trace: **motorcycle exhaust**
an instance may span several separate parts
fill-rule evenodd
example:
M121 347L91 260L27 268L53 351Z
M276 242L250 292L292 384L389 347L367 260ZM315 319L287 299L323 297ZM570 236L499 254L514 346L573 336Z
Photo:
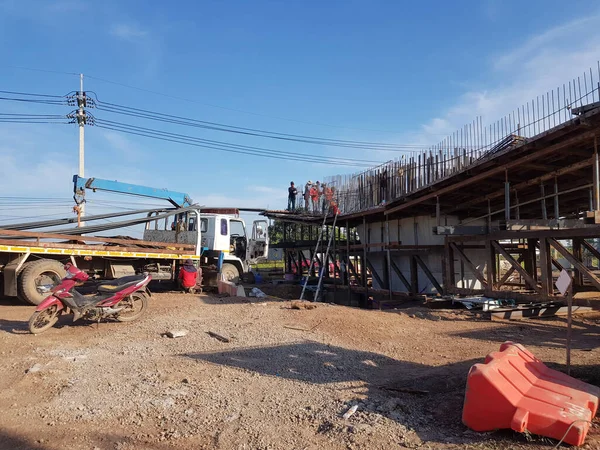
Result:
M124 309L125 308L121 307L119 308L103 308L103 309L102 313L104 317L107 317L118 313Z

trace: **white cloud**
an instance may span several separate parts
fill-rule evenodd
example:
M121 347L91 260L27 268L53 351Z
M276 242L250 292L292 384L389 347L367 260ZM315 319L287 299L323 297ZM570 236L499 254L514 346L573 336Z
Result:
M526 40L524 44L517 48L504 54L494 57L493 64L495 69L514 69L517 64L527 63L527 59L539 57L540 53L544 53L558 45L566 45L571 50L577 52L577 47L581 48L586 43L581 40L574 41L573 37L579 35L584 28L586 31L586 39L588 41L590 29L597 28L600 20L600 16L596 15L586 17L577 19L549 29ZM594 30L590 33L594 34Z
M114 24L110 30L110 34L115 37L126 40L131 41L139 40L148 37L149 33L138 26L133 24L128 24L122 23L122 24Z
M596 62L600 57L600 16L595 15L566 23L543 32L528 39L519 47L491 57L488 79L499 80L493 84L464 92L446 111L421 126L420 132L409 137L412 144L430 144L438 139L431 139L441 133L449 134L480 116L485 125L500 119L538 96L562 86L566 82L586 73L589 87L589 70L591 66L595 84L600 80ZM574 41L573 37L582 26L586 29L586 38ZM406 137L398 139L403 142L408 141Z

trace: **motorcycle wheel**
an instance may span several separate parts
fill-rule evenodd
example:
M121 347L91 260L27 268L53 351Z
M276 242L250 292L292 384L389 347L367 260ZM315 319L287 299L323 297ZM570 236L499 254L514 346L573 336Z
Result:
M34 312L29 321L29 331L33 334L38 334L43 332L47 330L53 326L57 322L60 315L56 305L53 305L43 310Z
M142 316L148 307L148 300L145 294L141 292L136 292L120 302L116 307L121 307L124 309L116 315L116 319L121 322L129 322L137 320L138 318Z

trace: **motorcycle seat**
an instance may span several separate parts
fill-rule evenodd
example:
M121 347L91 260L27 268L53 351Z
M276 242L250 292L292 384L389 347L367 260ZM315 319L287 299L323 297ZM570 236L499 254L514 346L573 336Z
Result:
M118 279L104 282L97 286L97 291L105 293L113 293L127 288L136 284L145 279L145 275L136 275L130 276L122 277Z

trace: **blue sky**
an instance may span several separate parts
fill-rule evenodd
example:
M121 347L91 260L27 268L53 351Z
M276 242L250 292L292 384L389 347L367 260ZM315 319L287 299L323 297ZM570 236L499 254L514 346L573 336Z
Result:
M85 90L94 91L102 101L239 126L338 139L429 145L480 115L487 124L532 98L595 65L600 56L600 11L587 2L539 1L332 1L191 1L169 2L148 1L0 0L0 90L63 94L78 89L78 77L61 72L85 73ZM356 170L346 167L266 159L172 144L90 127L86 129L86 175L114 179L189 192L199 203L212 206L285 207L286 188L292 179L298 184ZM4 196L63 197L66 203L42 209L37 213L69 215L70 176L77 171L78 132L76 125L0 125L0 188ZM199 137L294 152L384 161L400 154L354 150L284 142L141 121L97 112L101 117ZM0 112L67 114L69 107L24 105L0 101ZM27 209L2 209L0 220L32 214ZM92 194L97 201L139 202L127 198ZM91 212L102 212L110 206L90 203ZM35 68L62 73L39 72L15 67ZM167 95L123 87L119 83Z

